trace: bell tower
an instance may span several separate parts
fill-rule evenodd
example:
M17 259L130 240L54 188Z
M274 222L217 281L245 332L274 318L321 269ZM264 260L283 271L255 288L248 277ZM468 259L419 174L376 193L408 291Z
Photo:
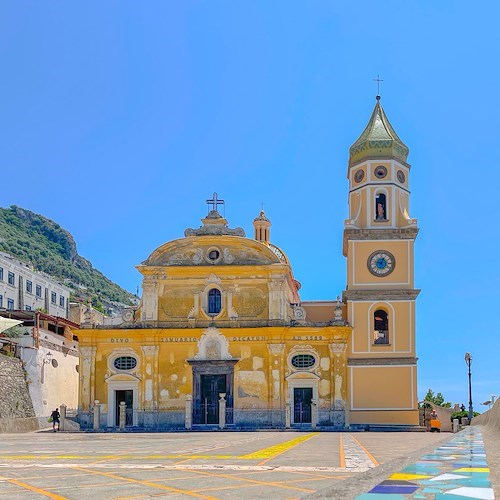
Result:
M262 209L258 217L255 218L253 222L254 230L254 239L258 241L269 243L270 241L270 232L271 222L266 216L263 209Z
M349 356L350 422L383 425L418 425L417 385L415 339L415 301L419 291L414 288L414 243L418 232L417 221L409 216L410 193L409 188L410 166L407 162L409 150L392 127L377 96L377 101L366 128L350 149L347 177L349 182L349 217L344 224L343 253L347 258L347 288L344 294L349 324L353 327Z

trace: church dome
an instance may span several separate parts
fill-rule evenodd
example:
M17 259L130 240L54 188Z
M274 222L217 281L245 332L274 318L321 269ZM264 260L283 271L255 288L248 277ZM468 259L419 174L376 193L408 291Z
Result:
M409 149L398 136L389 121L378 99L370 119L364 131L350 149L349 166L369 158L393 158L405 162L409 153Z
M270 222L266 215L265 214L264 210L261 210L259 216L254 219L254 222L261 221Z

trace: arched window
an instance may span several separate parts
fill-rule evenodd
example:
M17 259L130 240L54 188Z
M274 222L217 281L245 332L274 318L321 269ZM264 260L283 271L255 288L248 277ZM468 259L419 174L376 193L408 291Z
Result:
M208 314L216 314L220 313L221 309L221 293L218 289L214 288L208 292Z
M386 311L380 309L375 311L374 316L374 344L389 344L389 330L388 315Z
M386 195L382 193L377 193L375 196L375 220L380 221L386 221L387 219L387 210Z

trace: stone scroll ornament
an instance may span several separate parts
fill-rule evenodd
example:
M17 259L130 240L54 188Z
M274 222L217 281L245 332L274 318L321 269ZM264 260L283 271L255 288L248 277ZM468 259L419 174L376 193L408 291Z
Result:
M184 232L185 237L195 236L218 235L218 236L225 235L237 236L241 237L245 237L245 233L243 229L239 227L234 229L226 227L222 225L216 225L208 224L197 229L187 228Z
M232 359L232 355L229 352L229 341L215 327L211 327L206 329L204 334L203 334L198 342L198 352L193 359L197 360L228 360Z
M300 306L296 305L293 308L294 319L298 321L304 321L306 318L306 312L304 308Z
M134 318L134 312L136 312L132 309L129 308L125 309L124 309L122 313L122 320L125 322L132 322Z

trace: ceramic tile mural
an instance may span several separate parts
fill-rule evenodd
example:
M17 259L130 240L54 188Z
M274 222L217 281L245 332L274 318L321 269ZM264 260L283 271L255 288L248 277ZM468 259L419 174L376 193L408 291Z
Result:
M446 499L450 500L467 499L480 499L491 500L495 498L489 479L489 469L487 465L484 446L480 429L470 426L444 445L438 448L432 453L424 456L398 473L393 474L368 492L355 497L361 499L373 500L389 494L391 500L411 498L422 499Z

